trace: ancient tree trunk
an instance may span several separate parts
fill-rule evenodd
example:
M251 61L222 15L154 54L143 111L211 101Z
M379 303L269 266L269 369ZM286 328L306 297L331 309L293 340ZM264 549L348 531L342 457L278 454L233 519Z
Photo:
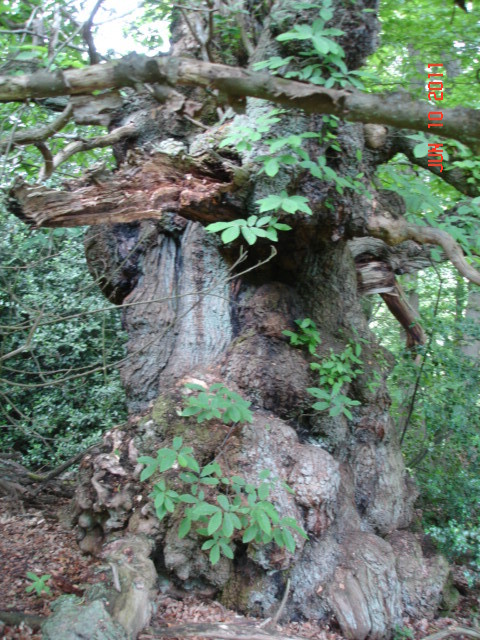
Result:
M115 124L135 123L139 130L135 154L130 142L115 147L121 170L106 182L76 193L88 215L104 195L122 221L137 220L139 206L151 220L92 228L85 243L90 266L110 300L124 303L124 324L129 334L128 356L121 368L132 416L131 428L106 434L109 452L87 458L82 465L83 482L75 499L83 549L96 551L110 534L125 530L150 536L157 570L179 587L211 590L227 605L266 617L276 609L289 577L291 589L284 615L291 619L336 619L347 638L386 638L405 615L431 616L439 604L448 567L440 558L422 556L420 537L409 532L416 492L406 472L391 418L385 384L389 359L369 331L360 304L355 263L347 241L367 223L373 200L350 188L339 194L332 182L316 179L299 166L282 168L273 179L259 173L255 158L269 152L263 141L255 140L247 152L220 148L218 142L235 126L248 130L272 108L258 99L248 99L244 116L227 113L230 119L205 131L179 107L162 108L146 95L126 108ZM216 458L226 473L241 475L257 485L260 471L267 469L294 488L294 495L276 489L273 499L282 515L294 517L308 533L307 541L298 536L295 553L235 539L235 557L211 566L194 532L179 540L177 514L158 522L147 496L149 488L139 483L138 455L152 455L180 434L203 465ZM362 124L338 124L333 145L331 124L319 116L290 111L267 133L271 137L315 131L320 138L306 138L304 148L314 158L321 156L343 179L364 172L367 183L386 155L368 142ZM224 246L217 237L207 234L202 224L256 214L256 200L281 191L307 196L314 215L284 216L292 231L281 233L273 258L269 241L261 238L238 265L241 241ZM178 416L184 404L183 383L194 380L208 385L220 381L252 402L253 423L237 427L225 442L228 427L216 420L201 424ZM357 403L350 417L313 410L308 387L318 386L318 378L308 365L341 351L351 342L361 344L362 373L341 391ZM377 27L372 0L338 5L330 25L348 31L341 39L349 69L357 68L374 48ZM253 21L263 19L252 63L280 52L275 36L297 22L312 22L315 11L295 8L296 3L284 0L274 3L267 16L261 8ZM314 320L321 338L317 356L291 346L283 330L296 330L295 319ZM211 96L196 90L187 95L203 122L216 121L216 107ZM197 53L198 44L177 20L175 49ZM182 182L190 180L203 192L197 202ZM390 208L386 194L375 194L374 199ZM171 174L171 166L182 167L181 176Z

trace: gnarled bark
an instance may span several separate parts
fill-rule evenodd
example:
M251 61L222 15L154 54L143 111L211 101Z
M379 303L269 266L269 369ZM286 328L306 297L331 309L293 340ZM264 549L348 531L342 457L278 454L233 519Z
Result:
M130 427L105 434L106 452L84 458L76 501L76 517L83 550L99 553L104 543L125 532L150 538L157 570L175 585L212 590L224 603L240 610L266 616L275 613L289 577L292 589L284 614L290 618L336 619L346 637L358 640L387 638L406 613L416 616L434 615L448 568L423 556L418 542L404 532L411 522L416 491L407 474L388 409L390 403L385 385L389 360L368 329L360 304L355 261L348 241L368 230L391 241L392 220L403 234L404 226L392 200L379 193L371 200L352 188L338 194L333 183L314 179L298 166L284 166L271 181L256 171L255 158L269 152L261 139L243 154L218 148L220 127L198 135L175 109L160 117L143 105L137 145L144 147L132 165L131 140L115 147L120 168L108 179L76 187L70 193L20 186L14 192L17 204L38 224L126 222L91 231L86 243L90 269L112 301L126 303L123 323L129 334L128 356L121 368L132 416ZM222 557L214 568L200 548L203 541L193 530L183 540L177 537L181 514L175 513L158 522L148 495L154 480L141 484L139 458L171 444L176 435L193 448L200 465L217 459L225 473L240 475L255 485L263 468L293 487L294 495L276 488L271 497L281 515L295 518L309 535L307 541L298 536L295 554L272 545L245 544L236 535L234 561ZM313 319L322 338L316 354L319 362L353 341L361 345L362 374L343 386L342 393L358 402L351 415L312 411L308 388L319 384L309 366L314 358L307 350L293 349L283 331L296 329L295 319ZM308 197L313 214L288 217L292 231L280 234L276 256L265 239L249 247L241 265L236 267L241 241L225 246L202 227L215 219L230 220L256 213L255 201L283 190ZM253 422L231 430L216 419L200 425L179 416L185 401L182 388L188 380L223 383L252 402ZM340 123L337 132L338 153L328 137L307 140L305 147L314 157L322 155L341 178L358 173L352 159L363 153L362 169L368 183L379 161L361 125ZM357 5L338 3L331 26L355 25L355 35L342 41L350 70L359 66L375 44L376 19ZM252 63L279 51L275 36L281 23L312 19L312 9L297 16L294 1L280 0L273 4L251 59ZM311 131L327 133L328 124L320 117L293 110L268 133L272 136ZM339 103L325 89L294 85L305 96L323 94L340 112L350 99L350 113L360 120L351 93L337 92ZM232 94L246 94L259 78L244 70L219 83ZM204 72L214 85L218 68L202 62L178 60L177 79ZM266 102L251 98L237 124L247 129L272 108ZM183 157L147 153L173 129ZM271 91L260 95L282 101L289 84L272 78ZM429 575L426 583L414 579L404 553L407 545L415 551L415 572ZM214 106L206 100L201 116L214 118ZM176 472L166 474L171 486L180 486ZM155 73L173 62L152 62ZM113 72L104 64L103 75Z

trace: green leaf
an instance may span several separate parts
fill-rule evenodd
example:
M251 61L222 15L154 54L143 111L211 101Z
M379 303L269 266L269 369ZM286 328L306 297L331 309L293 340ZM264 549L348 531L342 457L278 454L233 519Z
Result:
M179 496L179 500L184 503L191 504L197 504L198 501L196 497L195 497L190 494L183 494Z
M207 550L212 548L216 543L215 539L210 539L206 541L205 541L202 546L201 549L203 550Z
M251 541L256 538L257 534L259 533L259 529L257 525L255 524L251 524L245 531L243 535L242 540L243 543L247 543Z
M208 476L214 473L217 475L221 474L221 470L220 466L217 462L213 462L208 464L202 469L200 475L202 477Z
M191 528L191 519L187 517L186 517L181 521L178 532L178 536L181 540L182 539L187 536Z
M182 418L183 417L189 417L198 414L202 409L200 408L202 407L190 405L192 406L187 406L181 413Z
M273 220L272 216L263 216L257 219L256 226L258 227L262 227L268 224Z
M242 529L243 527L242 523L239 517L234 513L229 513L224 515L229 515L233 524L234 528L238 530Z
M194 507L192 512L195 516L197 518L202 516L206 516L211 515L219 511L219 508L206 502L201 502Z
M211 549L209 557L210 559L211 564L214 565L219 561L220 557L220 548L219 544L215 544Z
M330 402L316 402L318 403L314 403L312 406L313 409L319 411L323 411L329 408L330 406Z
M278 235L275 229L268 229L266 235L267 238L274 242L277 242L278 240Z
M288 529L283 529L283 537L287 550L294 554L296 546L296 545L294 537L292 535Z
M340 404L341 405L336 405L332 408L330 409L329 414L332 417L336 417L342 413L344 407Z
M154 501L154 505L156 509L158 509L164 504L165 498L165 494L163 493L157 493L159 494L155 495Z
M208 534L211 535L221 527L223 514L222 511L218 510L210 519L207 528Z
M166 510L170 513L174 513L175 509L175 505L171 498L167 497L165 497L164 506Z
M183 468L187 467L187 461L185 457L181 454L179 454L177 459L179 466L183 467Z
M206 477L208 478L203 478L200 480L202 484L204 484L210 486L214 486L218 485L220 481L219 480L218 478L214 478Z
M262 531L263 531L267 534L271 534L271 523L269 518L268 517L262 510L258 509L255 513L255 518L259 525Z
M177 459L177 455L176 452L170 449L161 449L162 454L159 467L160 472L164 472L172 468L175 463Z
M308 198L301 196L289 196L291 197L284 198L282 202L282 209L289 213L296 213L296 211L301 211L310 215L313 213L311 209L308 204Z
M224 231L221 236L223 243L228 244L228 243L233 241L239 237L240 233L240 227L238 226L232 226Z
M269 177L273 177L278 173L279 169L279 163L277 159L278 158L272 157L265 161L264 164L264 168L265 172Z
M232 226L232 222L215 222L217 223L212 223L206 226L205 228L207 232L212 233L223 231ZM203 390L203 388L198 385L195 386L197 386L197 390Z
M230 559L234 559L234 554L232 548L224 541L220 541L220 545L223 555Z
M428 142L421 142L414 147L413 152L413 153L416 158L420 158L424 157L428 155Z
M234 527L234 522L231 514L227 512L225 514L224 512L222 531L223 535L227 538L229 538L233 535Z
M183 438L178 436L173 439L173 443L172 445L174 450L177 451L181 449L183 442Z
M276 195L269 195L268 197L257 200L256 203L260 205L259 208L260 213L268 211L277 210L281 207L283 199L284 198Z
M200 472L200 468L198 463L195 458L189 455L184 456L185 466L187 467L198 474Z
M230 504L228 498L223 494L219 494L217 497L217 501L224 510L227 511L230 509Z
M255 243L257 238L256 235L250 228L246 227L241 227L241 232L243 236L248 243L250 245L256 244Z
M258 491L258 495L260 500L265 500L268 498L270 491L270 487L269 483L263 483L259 486Z

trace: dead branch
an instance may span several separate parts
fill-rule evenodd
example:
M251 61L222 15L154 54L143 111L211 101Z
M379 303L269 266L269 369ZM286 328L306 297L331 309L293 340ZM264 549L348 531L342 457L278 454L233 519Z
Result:
M154 636L141 636L146 640L146 638L170 638L199 636L203 638L210 638L220 640L306 640L298 636L287 636L276 631L270 632L261 629L256 626L248 624L218 623L197 623L193 624L178 625L166 628L153 627Z
M30 75L16 76L0 76L0 102L24 101L29 98L49 97L63 95L88 94L98 90L136 86L140 83L201 86L216 90L233 98L256 97L293 108L300 108L310 113L321 113L335 115L344 120L367 123L375 123L428 132L428 113L431 108L428 102L400 99L394 94L368 94L352 90L326 88L240 68L182 57L166 56L152 58L133 54L122 59L81 69L58 70L54 73L42 71ZM474 147L480 143L480 113L476 109L458 108L442 109L444 126L436 132L438 136L452 138Z
M410 305L407 300L402 288L396 280L394 286L394 291L390 293L382 293L381 296L392 314L396 318L403 328L406 334L406 345L408 349L425 344L427 340L426 335L420 323L420 319L418 315Z
M460 246L449 233L444 230L410 224L408 224L408 238L423 244L434 244L442 247L449 259L452 263L462 275L475 284L480 285L480 273L466 261L462 250Z
M409 159L411 163L419 166L437 176L467 196L474 198L478 195L478 186L477 182L468 182L472 176L469 172L454 166L450 167L448 171L441 172L438 167L429 165L429 157L425 156L420 158L415 157L414 150L416 143L401 132L396 131L392 133L393 148L395 152L401 152ZM433 136L430 140L434 141Z
M36 482L40 482L43 484L59 476L63 472L78 462L88 453L100 445L102 441L98 441L86 449L83 450L63 463L44 475L28 472L28 477ZM34 494L35 496L41 489L37 489Z
M277 624L282 615L286 605L288 598L290 590L291 582L288 577L286 584L284 593L279 607L272 619L271 625L273 626Z
M61 227L127 222L143 219L161 219L165 211L176 212L185 217L206 223L218 220L220 215L230 220L240 216L242 212L227 204L222 203L222 193L232 190L231 182L221 182L208 174L208 168L202 165L201 158L183 167L176 159L164 154L156 154L145 159L141 166L127 166L92 185L79 186L74 192L60 191L36 185L18 184L10 191L12 212L34 226ZM82 143L78 142L70 144L54 158L55 167L73 153L90 148L110 145L115 138L134 134L135 128L131 125L126 125L105 136Z

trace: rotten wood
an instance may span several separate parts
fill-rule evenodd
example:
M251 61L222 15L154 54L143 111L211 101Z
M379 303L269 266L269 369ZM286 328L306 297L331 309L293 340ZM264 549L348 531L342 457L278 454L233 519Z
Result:
M132 54L121 59L80 69L58 70L54 72L40 71L30 75L16 76L0 76L0 102L23 101L32 98L87 94L101 90L135 86L139 83L160 83L172 86L183 85L201 86L233 98L256 97L293 108L299 108L311 113L331 114L348 121L389 125L396 127L428 132L428 114L432 107L428 102L411 100L407 94L368 94L348 89L327 89L323 87L235 67L187 58L168 56L150 58L142 55ZM452 138L471 146L480 144L480 113L476 110L458 107L443 110L443 125L435 132L437 136Z
M29 185L23 182L17 183L10 191L9 210L27 223L39 227L68 227L109 223L122 223L148 219L161 219L165 212L178 213L189 219L206 223L222 219L234 219L241 214L230 204L222 206L222 194L232 189L230 182L221 182L210 175L200 165L183 167L178 159L164 154L158 154L146 157L138 166L128 166L92 184L69 185L72 191L62 191L38 185Z
M421 325L419 316L410 305L395 275L395 265L400 273L404 272L404 264L407 260L408 246L405 247L405 257L401 254L395 256L395 251L389 252L388 247L378 240L372 239L358 239L350 243L350 247L355 259L359 293L363 295L379 294L382 298L393 315L398 321L406 332L406 342L409 349L426 343L426 335ZM424 268L430 265L421 255L418 268Z
M382 293L381 296L392 314L396 318L403 328L406 334L406 346L410 349L416 346L426 345L427 337L422 327L418 316L409 304L399 283L395 281L393 293Z

